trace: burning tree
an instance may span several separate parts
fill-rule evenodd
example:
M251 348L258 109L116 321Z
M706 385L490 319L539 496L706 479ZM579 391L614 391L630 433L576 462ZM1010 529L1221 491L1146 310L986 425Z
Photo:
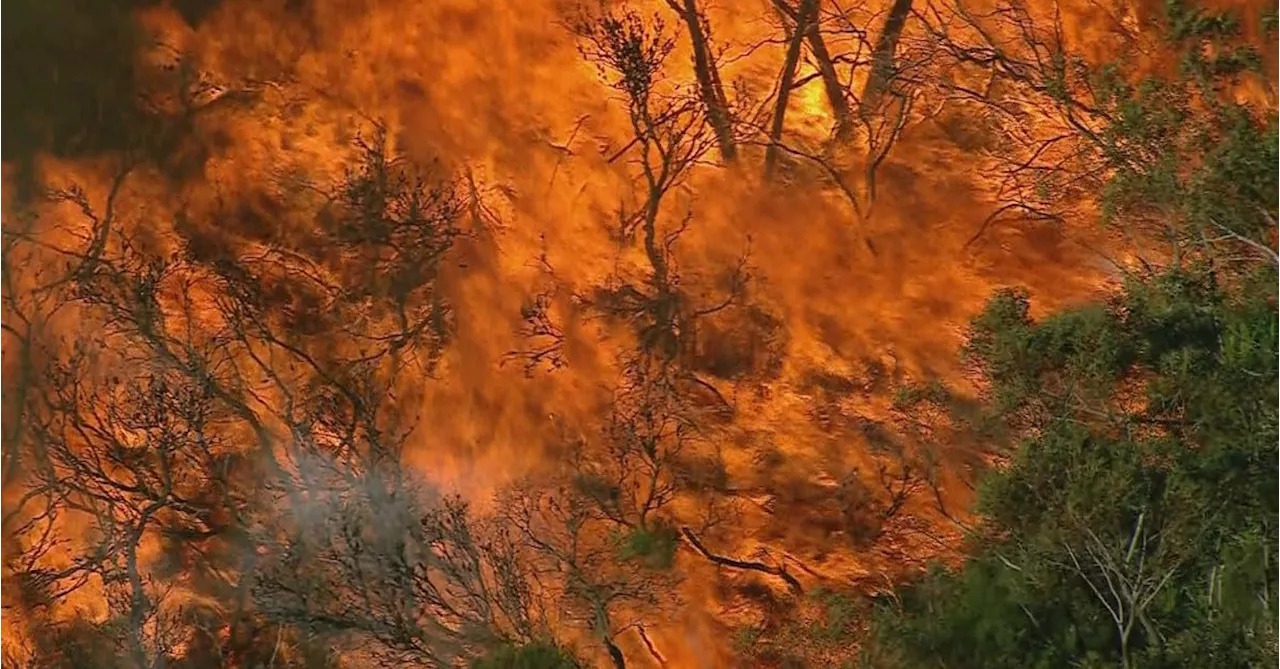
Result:
M438 270L458 234L467 199L457 182L421 172L390 151L380 128L370 140L356 142L357 164L325 199L311 231L268 230L256 239L229 240L180 215L169 240L142 233L113 208L128 173L122 173L101 215L77 187L53 194L84 216L83 246L54 246L66 276L21 294L6 282L6 304L31 324L35 297L52 291L85 313L84 327L39 370L22 409L26 424L5 445L23 449L25 502L6 512L6 579L21 589L24 609L54 608L79 591L103 593L108 617L95 628L128 666L155 667L197 660L183 653L200 648L226 662L262 657L263 631L279 630L268 654L282 662L300 662L311 639L354 640L379 658L444 667L497 646L545 638L522 570L501 530L472 522L464 503L432 495L405 471L400 453L414 426L405 407L421 378L432 371L449 337L450 308L436 287ZM6 229L6 254L42 242L36 236ZM53 663L62 651L36 637L36 654ZM57 557L63 546L75 546L70 563ZM29 329L18 340L36 342Z
M894 2L883 19L861 2L850 6L806 0L797 2L778 0L771 3L782 37L776 40L785 46L781 68L767 108L744 116L744 123L754 131L744 142L764 147L764 180L774 180L782 157L815 165L843 192L859 219L869 218L877 195L877 174L906 128L911 124L931 117L917 108L933 88L929 84L936 62L936 49L907 30L914 8L910 1ZM820 82L834 121L830 138L820 147L806 147L802 139L786 137L786 121L789 105L800 89L814 82ZM878 22L882 24L878 36L871 26ZM857 173L861 179L850 180L849 173Z
M1139 249L1154 241L1161 246L1138 253L1147 261L1159 263L1159 257L1217 256L1224 267L1240 256L1260 254L1275 262L1275 252L1266 246L1264 231L1275 225L1274 199L1257 186L1270 177L1263 166L1270 163L1271 129L1252 107L1233 101L1228 89L1258 67L1256 56L1238 41L1239 25L1229 15L1209 13L1180 2L1171 3L1158 28L1132 40L1110 64L1092 63L1065 38L1061 12L1039 17L1024 3L1000 3L996 12L983 14L961 2L930 6L925 27L958 76L944 84L954 101L972 111L994 138L985 153L999 176L993 195L998 207L971 237L971 245L994 223L1007 217L1058 222L1101 210L1107 220ZM1143 71L1144 52L1155 48L1180 59L1178 74Z

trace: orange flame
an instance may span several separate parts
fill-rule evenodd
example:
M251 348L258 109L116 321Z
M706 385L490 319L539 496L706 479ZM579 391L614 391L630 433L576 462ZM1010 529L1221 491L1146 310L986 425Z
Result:
M286 236L305 231L319 202L314 190L334 182L350 159L352 140L379 118L391 131L391 142L415 163L468 177L486 204L484 234L465 241L440 280L457 312L456 333L436 380L422 385L405 411L423 415L408 458L425 476L490 510L495 493L529 473L552 467L569 437L595 430L618 374L616 359L630 336L587 320L568 295L589 293L612 275L642 265L644 258L610 238L620 204L636 207L635 169L625 160L612 160L632 135L624 107L581 54L568 26L577 10L565 1L432 0L271 2L228 0L194 26L164 4L137 13L137 21L153 38L137 56L137 93L150 112L190 124L189 137L165 166L140 165L114 202L121 224L146 235L159 254L171 254L182 223L239 250L253 248L266 226ZM857 417L882 418L890 414L892 384L937 377L964 388L965 377L955 358L965 324L995 287L1029 285L1040 309L1089 298L1116 277L1095 251L1110 244L1088 221L994 226L973 243L992 207L976 155L960 147L940 117L911 124L879 170L875 212L861 220L821 171L800 169L783 188L761 182L753 165L700 166L667 208L690 213L691 226L678 242L679 263L708 282L749 250L751 300L779 324L780 368L760 381L718 384L734 406L734 420L715 436L731 479L754 491L751 501L775 506L772 514L745 503L723 550L741 556L762 550L795 556L822 579L847 583L891 568L858 551L823 519L849 472L872 466ZM727 597L707 564L683 555L677 567L688 572L680 614L650 631L670 666L736 666L726 640ZM775 87L785 47L771 2L704 4L716 47L724 48L722 78L763 99ZM1063 12L1066 40L1097 60L1112 56L1155 10L1146 5L1037 2L1035 10ZM565 326L565 368L530 376L505 358L518 342L522 305L553 281L559 290L552 307ZM95 209L106 207L120 155L76 159L40 158L39 179L55 186L80 185ZM786 137L819 151L834 120L812 63L802 62L797 77L812 80L789 101ZM51 247L70 247L88 233L73 203L41 208L32 235ZM826 20L877 28L888 6L825 2ZM690 46L680 38L666 74L670 85L690 86L694 78ZM666 2L632 3L676 29L681 23ZM102 594L89 588L67 603L68 609L97 606ZM51 328L72 332L80 317L62 313ZM13 203L13 166L5 165L5 202ZM5 637L21 636L21 622L7 615ZM40 282L23 269L17 293ZM850 36L831 35L832 49L846 49ZM22 262L56 261L51 252L37 253ZM728 337L740 323L711 324ZM5 351L6 380L18 363ZM21 493L5 489L6 512ZM194 325L217 314L197 310ZM7 230L20 213L6 208ZM647 656L637 640L627 654ZM920 544L905 551L937 552Z

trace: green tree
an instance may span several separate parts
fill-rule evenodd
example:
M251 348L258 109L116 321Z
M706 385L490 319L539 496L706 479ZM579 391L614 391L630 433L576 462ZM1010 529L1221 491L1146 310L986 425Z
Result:
M892 667L1253 667L1276 663L1277 576L1277 352L1280 336L1277 320L1276 202L1276 116L1228 100L1224 87L1255 63L1252 52L1234 45L1235 21L1176 1L1168 3L1163 36L1182 60L1176 75L1127 83L1109 68L1090 72L1080 62L1060 71L1087 78L1101 125L1081 130L1107 167L1092 184L1106 220L1141 238L1153 234L1167 241L1172 252L1153 259L1112 298L1034 321L1026 293L1000 291L973 322L964 355L986 381L984 429L1009 441L1007 464L981 484L977 509L982 523L971 535L970 559L956 572L937 567L917 582L899 589L893 605L881 606L866 650L870 665ZM1062 78L1045 91L1066 101L1073 82Z
M1171 271L1145 283L1135 282L1109 304L1084 306L1037 322L1030 319L1027 296L1011 290L998 294L974 323L966 353L990 381L989 410L999 413L1019 441L1008 466L983 482L978 509L986 523L974 542L974 557L956 574L939 569L901 591L899 607L885 608L875 644L877 659L887 666L1004 667L1114 666L1135 667L1249 667L1275 661L1277 505L1277 368L1276 273L1268 266L1237 286L1225 288L1208 272Z
M996 12L974 12L964 0L950 0L947 6L955 20L924 23L955 70L989 82L986 94L962 86L956 89L968 113L993 138L985 150L994 176L991 195L998 206L969 241L974 244L997 219L1077 221L1100 209L1103 221L1126 235L1136 249L1153 248L1146 259L1178 265L1208 256L1226 268L1246 257L1277 259L1267 234L1275 226L1277 141L1275 113L1266 106L1243 102L1241 83L1269 86L1257 52L1232 13L1200 9L1194 0L1168 0L1163 10L1107 62L1092 61L1065 40L1061 13L1049 18L1035 15L1025 3L998 0Z
M535 641L524 645L509 645L499 647L471 664L472 669L578 669L581 665L571 653L550 642Z

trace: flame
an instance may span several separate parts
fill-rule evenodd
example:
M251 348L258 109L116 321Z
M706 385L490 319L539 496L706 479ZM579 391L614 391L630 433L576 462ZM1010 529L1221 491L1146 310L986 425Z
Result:
M408 459L435 484L460 491L484 512L504 486L554 465L569 435L592 432L610 398L626 336L586 321L565 295L589 293L617 271L644 261L609 238L619 205L636 206L633 166L610 158L631 136L624 108L581 53L569 26L578 8L562 0L314 0L304 3L227 0L194 24L166 4L138 11L135 19L151 38L136 57L136 90L151 114L178 120L191 107L189 137L167 166L140 164L113 203L123 224L145 234L161 255L175 251L178 220L243 252L271 232L300 237L311 223L315 188L334 182L351 159L352 140L383 121L395 147L416 163L468 176L492 210L486 233L464 242L440 281L457 311L456 332L436 380L422 385L405 411L422 415ZM781 325L781 365L771 378L731 388L735 420L716 436L730 478L755 488L776 508L772 515L746 504L724 550L740 556L764 550L798 556L821 577L842 583L888 570L819 521L847 472L872 466L854 417L885 417L892 404L884 382L938 378L965 388L966 378L955 358L965 324L996 287L1026 285L1046 311L1095 296L1116 278L1095 251L1111 243L1084 218L1060 227L1035 223L991 229L977 246L970 244L992 205L974 159L929 122L909 127L880 170L875 215L860 221L842 193L801 172L784 188L768 187L753 173L755 166L699 167L669 208L690 210L692 223L677 245L681 266L708 274L733 265L749 248L753 303ZM728 597L708 564L682 557L678 567L688 573L678 613L650 633L671 666L735 666L726 638ZM704 3L715 46L724 49L722 78L761 98L775 88L785 47L770 3ZM1038 13L1063 12L1066 40L1100 62L1115 55L1155 11L1151 3L1037 2ZM518 344L521 307L547 285L552 267L566 336L564 369L530 376L504 359ZM95 208L106 206L121 155L41 159L35 165L39 180L55 186L79 185ZM818 150L835 118L816 80L793 95L788 108L787 137ZM73 203L40 209L33 234L51 247L68 247L88 233ZM847 10L827 1L828 20L878 27L889 2ZM666 73L670 85L690 86L695 77L688 40L678 39ZM102 592L89 587L64 606L101 615ZM666 2L633 2L643 15L660 15L673 32L681 24ZM81 319L68 312L50 326L72 333ZM5 202L14 202L14 166L5 164ZM218 317L209 308L190 316L198 330ZM875 386L865 394L824 389L821 379L837 387ZM4 620L6 640L22 632L12 613ZM17 292L40 281L23 270ZM806 61L797 76L814 79L818 72ZM630 657L647 657L639 645L624 648ZM6 350L5 378L17 363ZM6 488L6 510L20 493ZM6 207L7 229L20 213ZM67 518L72 538L84 528ZM38 251L27 263L54 258Z

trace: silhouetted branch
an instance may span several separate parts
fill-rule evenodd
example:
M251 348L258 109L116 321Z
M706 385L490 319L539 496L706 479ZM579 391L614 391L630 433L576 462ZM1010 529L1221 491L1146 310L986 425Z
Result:
M754 571L780 577L797 594L803 594L803 588L797 579L788 572L784 566L774 566L759 562L740 560L716 554L709 551L689 528L681 528L683 534L695 550L704 557L715 564L742 570Z

